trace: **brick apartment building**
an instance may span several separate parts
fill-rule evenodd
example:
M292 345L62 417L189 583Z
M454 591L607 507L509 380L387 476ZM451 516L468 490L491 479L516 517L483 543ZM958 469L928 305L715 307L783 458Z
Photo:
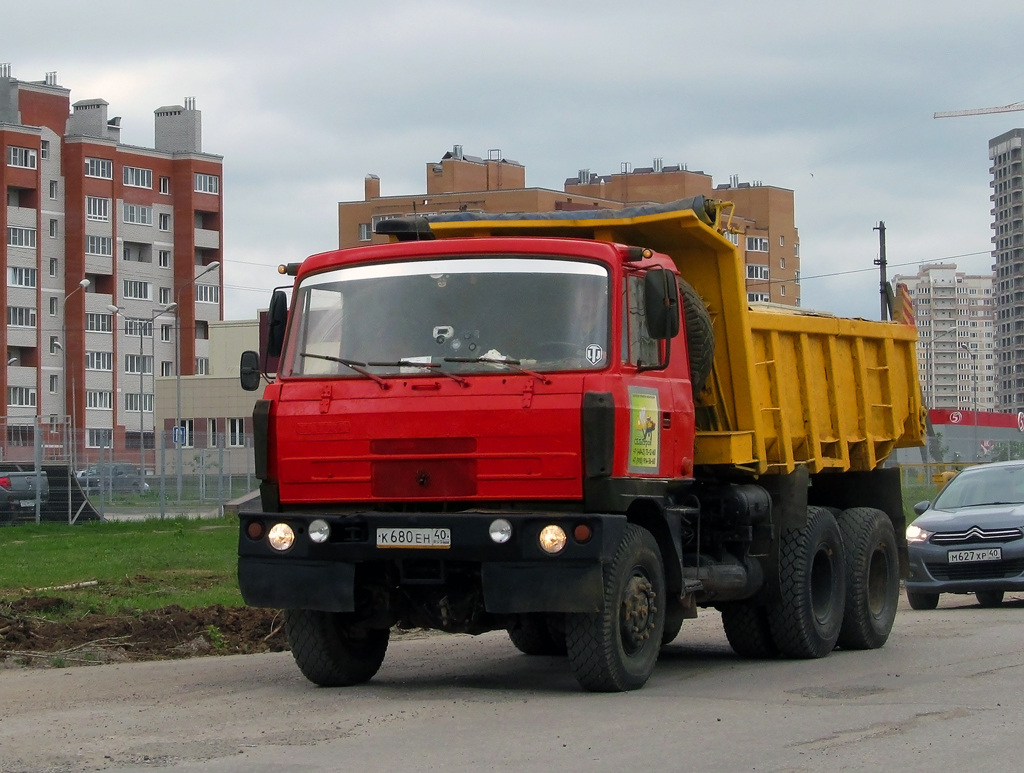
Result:
M34 419L39 416L50 432L66 420L76 429L78 459L95 457L89 449L114 446L115 452L153 447L154 375L176 374L175 314L180 326L180 372L184 375L209 372L208 327L223 316L222 272L210 264L222 262L222 157L202 152L201 115L192 100L155 110L155 148L136 147L120 143L120 117L108 117L108 104L99 98L70 104L70 91L58 85L53 72L42 81L29 82L13 79L9 65L0 65L0 142L4 155L0 178L7 205L0 210L0 230L6 233L0 300L6 315L0 338L7 360L0 377L3 394L4 450L32 444Z
M499 150L490 150L487 158L466 155L458 144L438 162L426 164L426 194L381 197L379 177L367 175L363 201L339 202L339 246L343 248L387 241L373 234L374 227L380 220L417 214L464 211L497 213L512 212L536 212L600 208L615 209L644 203L667 202L698 195L731 201L735 204L729 237L745 252L748 298L752 302L769 302L800 305L799 240L795 222L793 191L785 189L741 182L734 176L729 183L714 186L710 174L689 171L684 165L665 166L657 159L652 167L633 169L626 164L618 175L598 176L585 169L565 181L564 191L525 187L525 166L503 157Z

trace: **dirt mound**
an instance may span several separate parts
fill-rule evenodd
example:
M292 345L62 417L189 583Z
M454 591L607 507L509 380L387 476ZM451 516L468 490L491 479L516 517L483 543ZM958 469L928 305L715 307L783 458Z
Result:
M283 617L280 611L245 607L225 607L218 605L187 610L175 605L133 616L89 615L77 620L54 622L41 617L39 613L59 611L64 604L63 599L48 597L24 597L0 606L0 661L9 665L62 666L109 662L189 657L193 655L232 654L280 651L288 649L283 628Z

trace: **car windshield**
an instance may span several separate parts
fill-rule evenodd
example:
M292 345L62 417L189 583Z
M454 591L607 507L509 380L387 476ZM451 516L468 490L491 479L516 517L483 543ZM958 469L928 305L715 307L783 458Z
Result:
M949 482L936 499L934 505L935 509L951 510L968 507L1001 504L1024 504L1024 464L1004 466L981 465L964 470Z
M321 273L304 279L298 288L282 370L282 375L367 377L352 365L377 376L427 374L442 368L446 372L509 372L503 360L533 371L592 369L606 366L609 335L609 282L607 269L597 264L571 260L504 256L413 261L352 267Z

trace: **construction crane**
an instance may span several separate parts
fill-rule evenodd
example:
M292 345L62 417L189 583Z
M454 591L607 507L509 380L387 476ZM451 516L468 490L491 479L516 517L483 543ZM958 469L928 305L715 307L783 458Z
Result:
M977 109L936 112L932 115L934 119L981 115L1020 111L1024 111L1024 101L1020 101L1003 106Z

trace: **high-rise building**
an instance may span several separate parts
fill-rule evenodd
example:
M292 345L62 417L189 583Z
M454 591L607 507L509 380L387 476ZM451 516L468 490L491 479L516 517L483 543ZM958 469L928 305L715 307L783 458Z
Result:
M925 405L928 409L963 409L983 411L997 410L993 288L993 277L989 275L970 275L958 270L954 263L923 264L916 275L895 275L892 282L906 284L913 303L918 338L917 349L918 367Z
M88 449L111 446L115 452L153 447L154 376L209 372L208 327L223 316L222 273L211 265L222 261L222 157L202 152L201 117L193 99L155 110L155 146L149 149L120 143L120 117L108 117L108 103L99 98L70 103L70 90L57 84L56 73L48 73L43 81L27 82L12 78L10 65L0 65L0 183L7 205L0 210L0 230L7 234L1 260L5 281L0 284L0 304L7 314L0 341L7 358L0 382L7 399L1 409L6 435L0 443L31 446L36 418L51 427L63 425L66 417L77 431L78 458L94 456ZM180 367L175 338L180 328Z
M1024 411L1024 200L1021 193L1024 174L1022 167L1022 144L1024 129L1015 129L989 140L992 230L993 258L995 277L996 344L995 351L997 361L996 390L998 410L1012 412Z
M799 264L799 237L794 221L794 198L791 190L741 182L734 176L729 183L714 187L710 174L688 170L684 165L664 166L658 158L652 167L635 169L625 164L620 174L597 176L584 169L564 182L564 191L526 187L524 166L504 158L499 150L489 151L487 159L464 154L458 144L438 162L426 164L427 195L380 196L380 178L371 174L366 177L363 201L339 202L339 246L343 248L388 241L373 234L379 220L405 216L464 211L498 213L593 209L616 209L646 203L665 203L698 195L731 201L735 206L724 214L732 229L726 236L741 248L746 260L748 301L800 305Z

